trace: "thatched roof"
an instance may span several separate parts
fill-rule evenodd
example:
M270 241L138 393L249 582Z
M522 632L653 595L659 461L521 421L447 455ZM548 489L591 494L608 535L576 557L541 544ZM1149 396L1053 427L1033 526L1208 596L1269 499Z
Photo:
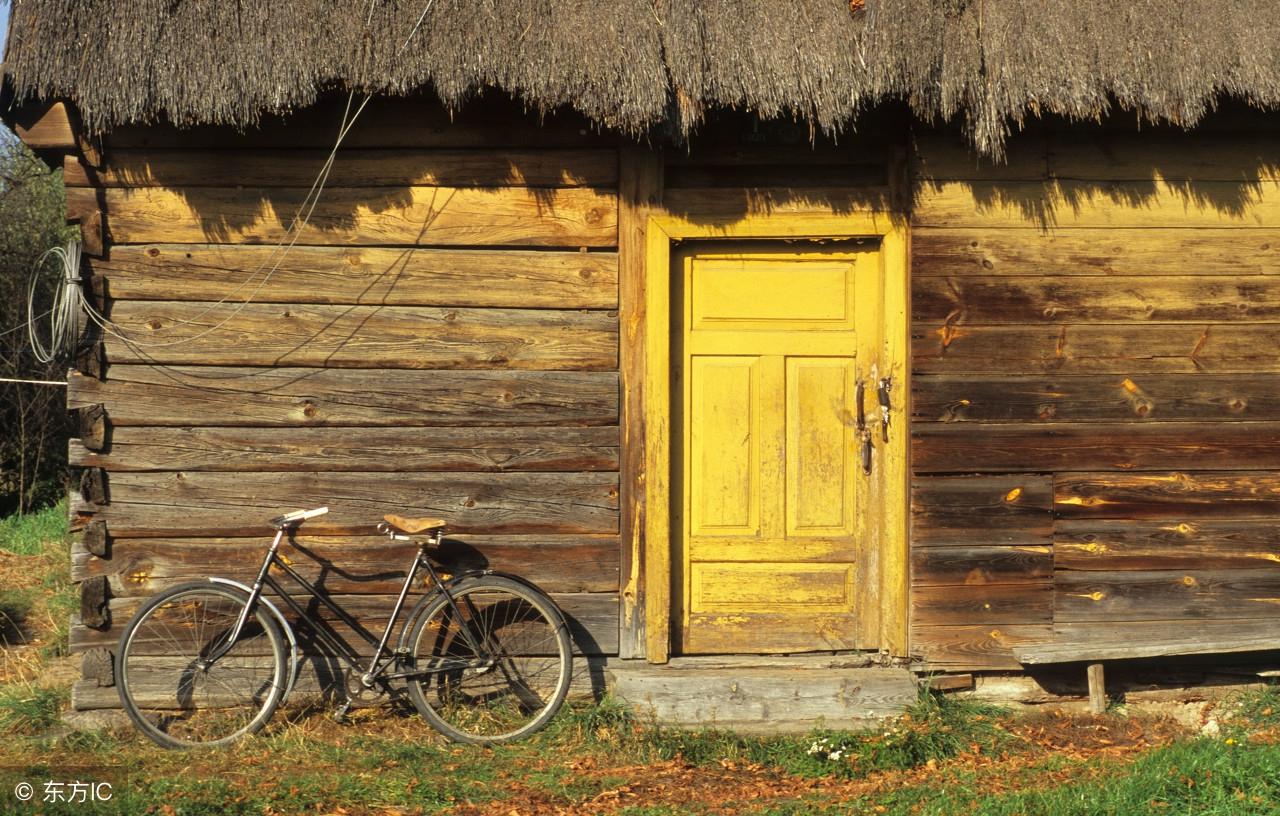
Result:
M887 98L905 99L921 117L962 117L978 149L998 153L1007 132L1031 112L1092 118L1118 106L1157 121L1193 125L1221 96L1236 96L1262 108L1280 103L1280 3L1272 0L749 0L147 0L13 0L11 34L4 70L16 98L70 97L92 131L163 117L175 122L251 125L264 113L296 109L336 86L397 95L429 87L449 105L460 105L481 88L498 87L540 109L568 105L605 125L636 133L664 124L684 133L712 107L746 108L767 116L802 116L831 131L848 127L861 109ZM400 48L429 2L429 11L407 48Z

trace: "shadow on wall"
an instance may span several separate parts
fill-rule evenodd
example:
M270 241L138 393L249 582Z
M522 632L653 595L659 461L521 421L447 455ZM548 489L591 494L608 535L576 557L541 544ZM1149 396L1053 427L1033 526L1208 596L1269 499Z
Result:
M1118 113L1094 123L1072 123L1054 116L1032 122L1024 131L1009 137L1007 161L998 163L982 159L968 149L958 127L915 127L913 206L917 221L933 226L978 221L990 226L1035 226L1046 232L1069 226L1109 226L1109 216L1127 209L1125 224L1147 219L1147 226L1259 226L1258 205L1275 197L1275 181L1280 175L1280 118L1225 99L1217 112L1192 131L1143 123L1131 114Z

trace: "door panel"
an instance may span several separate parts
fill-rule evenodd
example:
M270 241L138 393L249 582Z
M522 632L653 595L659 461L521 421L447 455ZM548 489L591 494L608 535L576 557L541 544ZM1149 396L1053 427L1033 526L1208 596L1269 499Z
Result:
M735 248L723 244L683 250L673 258L678 307L676 345L679 350L681 465L676 479L683 499L675 520L679 530L675 595L681 621L677 645L681 652L782 652L858 648L860 566L866 555L866 483L857 460L854 396L857 378L867 378L879 335L880 259L874 247L855 251Z

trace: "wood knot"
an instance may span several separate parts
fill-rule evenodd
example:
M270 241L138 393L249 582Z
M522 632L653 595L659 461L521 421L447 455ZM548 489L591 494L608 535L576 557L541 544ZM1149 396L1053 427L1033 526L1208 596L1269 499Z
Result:
M1242 413L1248 406L1247 400L1236 397L1238 398L1233 398L1226 404L1229 410L1234 413Z
M509 362L509 358L503 355L499 355L495 354L490 356L489 361L492 365L503 366Z
M1186 586L1190 587L1196 585L1197 583L1196 579L1192 576L1187 575L1182 578L1182 583Z
M1018 501L1018 500L1022 494L1022 488L1016 487L1008 492L1004 497L1004 501L1007 503L1012 503Z
M445 313L442 318L446 323L452 323L456 321L458 316L456 312L450 311Z
M502 403L506 403L508 404L514 402L515 396L513 393L508 391L503 393L499 395L499 401Z
M312 418L317 414L317 409L315 405L309 401L304 404L302 412L305 417Z
M161 320L157 319L152 319L146 323L147 327L152 330L158 330L162 328L164 324Z
M1134 404L1134 412L1140 417L1146 417L1152 410L1154 406L1152 402L1148 400L1137 400Z
M582 280L587 281L591 280L593 278L593 274L591 270L587 269L584 269L579 271L579 276Z
M619 494L617 488L611 488L608 493L609 498L617 498Z
M1039 419L1044 420L1049 420L1056 417L1056 406L1052 404L1042 404L1037 407L1037 414Z
M606 211L602 208L592 208L586 212L586 222L593 225L601 223L607 215Z
M981 263L984 269L990 270L994 269L994 265L989 258L983 258Z
M469 497L462 502L462 506L469 508L474 508L476 505L476 501L472 498Z
M147 250L147 255L152 258L158 257L160 254L160 249L152 247Z

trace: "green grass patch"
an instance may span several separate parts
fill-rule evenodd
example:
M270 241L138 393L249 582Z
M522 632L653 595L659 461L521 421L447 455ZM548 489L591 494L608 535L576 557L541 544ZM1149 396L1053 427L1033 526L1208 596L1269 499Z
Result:
M68 539L68 528L67 507L64 501L35 512L24 514L16 514L0 520L0 549L21 555L37 555L48 551L49 543L64 544Z
M56 723L62 710L69 698L69 690L60 688L47 688L24 683L0 685L0 733L28 735L40 734Z

